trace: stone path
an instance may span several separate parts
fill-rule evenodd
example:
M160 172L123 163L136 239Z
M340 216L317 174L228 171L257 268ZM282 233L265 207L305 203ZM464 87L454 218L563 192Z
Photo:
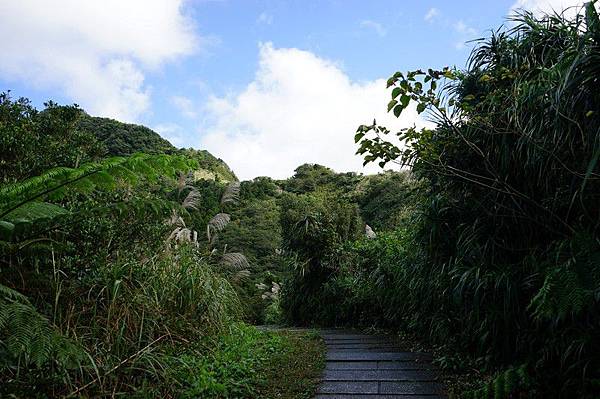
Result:
M404 352L400 350L392 337L367 335L354 332L335 330L323 330L322 335L327 346L326 365L322 381L317 393L316 399L375 399L379 398L400 399L438 399L445 398L443 386L437 379L439 373L431 363L431 356L423 353Z

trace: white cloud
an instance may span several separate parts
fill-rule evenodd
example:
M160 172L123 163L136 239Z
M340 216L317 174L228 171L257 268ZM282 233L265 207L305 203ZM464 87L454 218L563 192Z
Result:
M468 25L464 21L460 20L453 25L454 30L459 34L460 40L455 43L455 48L459 50L466 48L466 42L475 39L478 31L474 28Z
M170 99L171 104L175 106L183 116L193 119L199 116L192 101L192 100L184 96L172 96Z
M364 20L360 22L360 26L363 28L371 29L375 31L380 37L382 37L386 36L387 32L385 28L379 23L375 21L369 20Z
M375 172L380 170L375 164L363 170L361 157L355 154L357 147L352 139L359 124L371 123L373 118L394 130L414 124L424 126L414 109L406 109L399 120L386 112L386 106L390 95L383 79L365 82L354 82L335 64L310 52L292 48L275 48L268 43L260 45L259 54L260 64L254 80L240 93L223 98L212 98L206 110L210 120L201 129L200 147L205 148L215 155L224 159L240 177L246 179L264 175L280 178L291 176L296 167L304 163L319 163L340 171Z
M454 29L459 33L471 36L475 35L477 32L474 28L467 25L461 20L460 20L454 25Z
M511 6L511 11L514 11L518 9L526 9L532 11L534 14L539 15L545 13L549 13L556 12L560 13L564 10L567 10L566 15L570 17L575 16L577 11L589 0L519 0Z
M437 18L440 16L440 12L437 8L433 7L431 8L430 8L424 17L424 20L431 23L432 22Z
M37 87L59 89L91 113L134 122L149 107L151 90L144 82L144 72L158 67L163 63L193 52L198 43L189 19L183 13L183 0L109 0L101 1L57 0L50 2L42 2L34 0L0 1L0 37L4 38L0 43L1 62L0 72L6 80L21 80Z
M256 23L257 21L257 24L271 25L273 22L273 16L270 14L266 12L262 12L258 17Z

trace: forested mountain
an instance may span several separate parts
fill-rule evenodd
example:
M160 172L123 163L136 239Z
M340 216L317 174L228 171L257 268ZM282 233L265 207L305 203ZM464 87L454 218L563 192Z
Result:
M125 156L140 152L151 154L174 154L184 152L186 156L196 159L200 166L195 172L197 176L204 178L215 179L228 182L238 179L225 162L216 158L206 150L178 149L157 133L147 127L140 125L125 123L108 118L94 117L82 112L76 123L76 130L86 135L92 136L101 144L103 156Z
M119 156L130 155L137 152L142 152L150 154L166 154L173 153L177 150L171 143L164 139L157 133L150 129L144 126L133 124L125 123L108 118L94 117L84 113L78 119L76 126L77 130L93 135L98 141L102 143L106 149L106 154L110 156Z

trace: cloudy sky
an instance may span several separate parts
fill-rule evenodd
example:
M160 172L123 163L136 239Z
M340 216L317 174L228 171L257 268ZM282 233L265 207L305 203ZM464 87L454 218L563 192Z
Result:
M500 26L512 9L523 7L539 12L583 4L575 0L459 0L455 1L273 0L89 0L0 0L0 91L11 90L14 97L29 97L39 108L49 98L63 104L77 103L91 114L147 125L179 147L205 148L226 161L243 180L263 175L279 178L290 176L298 165L305 162L321 163L340 171L376 172L377 168L362 169L360 157L354 155L353 133L358 125L376 119L392 128L423 124L414 111L405 113L399 121L384 113L389 94L385 89L385 81L394 71L450 65L463 66L471 47L470 40L485 36L490 29Z

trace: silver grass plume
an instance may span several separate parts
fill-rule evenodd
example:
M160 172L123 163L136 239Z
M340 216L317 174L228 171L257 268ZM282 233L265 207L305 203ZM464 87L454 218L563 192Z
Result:
M209 242L213 241L212 240L212 232L218 232L224 229L229 223L231 219L229 214L225 213L218 213L208 222L207 227L207 237Z
M171 215L168 219L165 220L165 223L169 226L185 227L185 223L182 217L173 209Z
M234 274L232 278L233 281L238 282L249 277L251 273L249 270L245 269L243 270L241 270Z
M178 173L177 186L178 193L180 193L186 188L193 188L193 187L189 185L190 181L191 180L193 176L191 172L189 173L185 173L181 171Z
M237 269L245 269L250 267L249 263L246 257L242 253L236 252L232 252L223 254L221 260L221 264L227 267Z
M187 195L183 201L182 203L182 207L186 209L191 210L189 209L197 210L200 203L201 196L200 192L195 189L192 189Z
M240 182L231 182L226 188L221 198L221 206L229 203L235 204L239 201L240 191Z

